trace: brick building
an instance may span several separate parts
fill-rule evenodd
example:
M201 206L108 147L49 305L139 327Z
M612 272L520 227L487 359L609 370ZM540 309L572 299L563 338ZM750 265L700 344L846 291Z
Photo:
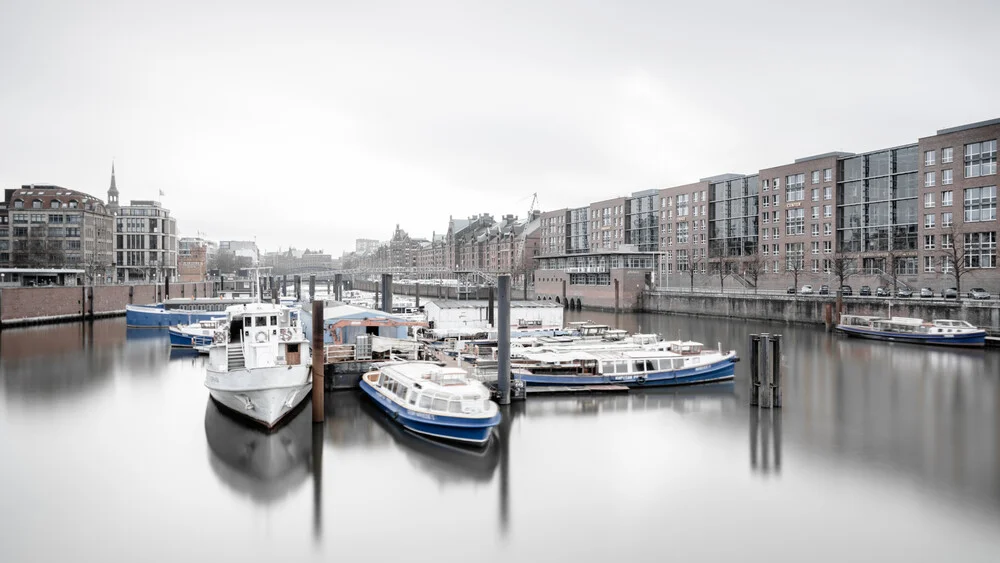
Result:
M61 268L78 268L86 271L87 283L106 283L113 270L113 216L101 200L85 193L53 185L25 185L18 189L7 189L0 211L0 267Z

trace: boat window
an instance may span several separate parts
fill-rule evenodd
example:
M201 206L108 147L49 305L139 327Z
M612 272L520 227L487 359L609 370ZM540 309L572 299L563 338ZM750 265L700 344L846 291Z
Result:
M659 368L656 365L655 360L646 360L645 363L645 370L648 371L655 371Z
M416 404L418 395L419 394L417 390L412 390L409 394L408 400L409 404L414 405Z
M453 413L461 413L461 404L460 400L456 399L449 400L448 408L448 412Z
M443 412L447 411L448 403L446 399L438 397L434 397L432 405L433 410L441 411Z
M637 360L633 362L633 370L636 372L641 372L645 370L645 362L642 360Z
M674 370L681 369L683 366L683 359L679 358L674 358L676 359L672 359L673 367Z
M614 362L608 361L604 361L606 362L602 362L602 372L606 374L610 374L614 373Z
M615 369L616 373L628 373L628 362L623 360L621 361L615 361L616 369Z
M277 321L277 317L276 315L272 315L270 318L270 324L273 326L277 326L278 322Z
M419 402L419 407L427 409L431 407L432 397L425 393L420 395Z
M267 326L267 317L265 316L259 316L261 317L257 317L256 326Z

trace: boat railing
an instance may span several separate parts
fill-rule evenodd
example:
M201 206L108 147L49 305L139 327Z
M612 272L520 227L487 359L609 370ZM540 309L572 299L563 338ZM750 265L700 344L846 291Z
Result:
M355 345L349 344L329 344L324 347L325 364L345 362L351 362L356 360Z

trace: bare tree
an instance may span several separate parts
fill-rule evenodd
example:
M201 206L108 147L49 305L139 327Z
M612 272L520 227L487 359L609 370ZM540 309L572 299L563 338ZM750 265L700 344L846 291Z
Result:
M715 263L716 274L719 276L720 284L720 291L724 292L724 279L731 274L733 266L733 259L726 255L721 255Z
M690 286L690 290L693 292L694 279L697 272L698 265L701 263L701 259L694 256L692 251L692 255L689 264L689 270L688 270Z
M767 268L767 264L759 250L755 250L754 252L745 256L742 262L744 277L753 283L754 292L757 293L758 287L758 280L761 274L765 273Z
M941 237L942 258L941 258L942 272L951 276L954 280L958 299L961 299L961 278L971 270L970 261L967 256L968 248L965 242L965 234L958 232L953 224Z
M832 259L832 272L838 280L839 284L836 290L836 313L839 315L843 308L842 301L842 289L846 284L846 282L849 278L857 273L856 266L856 260L847 256L840 252L837 252Z
M795 294L798 294L799 288L798 282L800 273L804 270L804 258L800 256L796 257L790 257L786 256L786 270L792 274L793 278L793 289Z

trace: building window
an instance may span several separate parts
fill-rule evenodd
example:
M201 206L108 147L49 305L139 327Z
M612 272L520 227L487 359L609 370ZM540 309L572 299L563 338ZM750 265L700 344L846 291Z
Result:
M936 164L936 154L934 150L925 151L925 163L924 161L925 166L931 166Z
M820 180L820 171L817 170L812 172L812 184L818 184Z
M813 188L811 191L812 201L819 201L819 188Z
M786 186L785 190L786 194L786 202L802 201L804 198L804 186L805 178L804 174L799 174L795 175L790 175L786 177Z
M813 223L811 226L811 232L812 236L817 237L819 236L819 224Z
M678 243L687 243L689 238L688 229L688 222L682 222L677 224L676 237Z
M996 255L997 249L996 232L979 232L977 233L965 233L964 238L965 266L969 268L996 268Z
M42 201L37 199L32 201L32 206L30 206L34 209L41 209L42 207Z
M941 156L941 164L949 163L953 162L953 147L946 147L942 149Z
M932 171L925 173L925 181L924 183L925 187L930 187L936 185L936 172Z
M832 205L824 205L824 212L823 217L828 218L832 217Z
M935 235L924 235L924 244L923 248L926 250L931 250L935 249Z
M780 238L780 234L779 227L772 227L772 237L775 241L776 240Z
M826 168L828 169L824 169L824 182L828 182L832 181L832 169L830 168Z
M951 185L953 182L953 169L946 169L942 171L942 185Z
M813 206L811 209L811 217L816 220L819 216L819 206Z
M762 222L765 223L769 223L770 221L770 214L766 212L762 214Z
M773 223L777 223L779 222L780 212L776 210L772 212L772 221Z
M935 228L935 214L925 214L925 222L924 224L925 228Z
M824 188L824 192L823 199L826 200L831 200L832 198L832 187L829 186Z
M949 207L953 205L953 190L947 190L942 192L942 199L941 197L942 206Z
M823 241L823 253L828 254L832 253L832 241L826 240L828 241Z
M965 222L991 221L996 219L996 186L988 186L979 188L970 188L965 190L965 209L964 218Z
M951 250L953 247L953 238L950 233L946 233L941 235L941 248L947 250Z
M813 241L811 247L812 254L819 254L820 250L819 243L819 241Z
M978 143L973 143L965 145L965 177L968 178L996 174L996 140L991 140Z
M941 227L946 228L953 226L953 214L950 212L944 212L941 216Z
M931 273L935 272L934 257L932 256L924 256L924 273Z
M828 236L832 234L832 224L830 223L824 223L823 230L823 235Z
M933 192L929 192L924 194L924 208L931 208L935 207L935 202L934 198L935 194Z
M786 210L786 219L785 226L787 235L799 235L804 234L804 209L800 208L795 209L790 209Z

